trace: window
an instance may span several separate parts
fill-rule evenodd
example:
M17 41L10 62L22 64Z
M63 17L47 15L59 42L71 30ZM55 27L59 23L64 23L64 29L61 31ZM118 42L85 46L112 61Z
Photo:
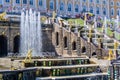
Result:
M75 5L75 12L76 12L80 11L77 9L79 8L78 5Z
M97 7L96 12L98 15L99 13L99 7Z
M23 0L23 4L27 4L27 0Z
M6 0L6 2L10 2L10 0Z
M83 12L86 12L86 6L83 6Z
M16 0L16 3L20 3L20 0Z
M42 6L43 2L42 4L42 0L39 0L39 6Z
M117 2L117 6L120 6L119 3L120 2Z
M54 10L54 5L53 1L50 1L50 10Z
M69 2L68 7L68 11L71 11L71 4Z
M106 10L107 9L103 8L103 14L106 15Z
M104 4L106 4L106 1L104 0L103 3Z
M111 10L111 14L113 17L114 13L114 8L112 8Z
M97 1L95 2L99 4L99 0L95 0Z
M64 9L64 3L62 1L60 4L60 10L63 11Z
M30 0L30 5L33 5L33 0Z
M86 0L83 0L83 2L86 2Z
M93 7L91 5L90 10L90 12L93 13Z
M93 0L90 0L90 2L93 2Z
M120 13L119 9L117 9L117 10L117 14L119 17Z
M114 4L113 0L112 2L111 0L110 5L113 6Z

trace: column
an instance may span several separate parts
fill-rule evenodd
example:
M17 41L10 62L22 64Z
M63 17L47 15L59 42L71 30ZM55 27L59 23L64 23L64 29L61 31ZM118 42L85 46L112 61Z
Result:
M66 52L70 55L72 55L71 49L72 49L71 45L72 47L71 40L71 25L69 26L68 39L68 52Z
M75 0L72 0L72 7L73 11L72 9L73 12L72 12L75 17Z
M68 13L68 7L67 0L65 0L65 9L64 11L67 15Z
M94 2L94 7L93 5L94 10L93 8L93 12L96 16L96 4L97 4L95 0Z
M61 19L60 29L60 33L59 31L60 39L59 37L60 41L60 52L62 53L59 53L63 55L63 27L62 29L63 25L62 26L63 23Z
M88 0L87 5L88 3L88 9L87 9L89 12L90 4L89 0Z
M110 1L108 0L107 1L107 18L110 18L110 15L109 10L110 12L109 5Z
M59 4L61 3L58 3L58 0L56 0L56 13L58 13L59 9Z
M99 9L100 7L100 12L99 10L100 14L98 15L103 16L103 9L102 11L103 5L102 7L103 3L103 0L99 1L101 2L100 5Z
M80 0L79 12L83 11L82 10L82 0Z

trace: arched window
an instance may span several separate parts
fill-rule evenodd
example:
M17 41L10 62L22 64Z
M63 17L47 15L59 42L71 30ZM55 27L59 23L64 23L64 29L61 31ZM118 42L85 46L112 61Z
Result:
M91 5L90 10L90 12L93 13L93 7Z
M59 34L60 33L56 32L56 44L58 47L59 43Z
M21 0L16 0L16 4L17 2L19 5L20 1Z
M106 8L103 8L103 14L106 15Z
M27 4L27 0L23 0L23 4Z
M6 2L10 2L10 0L6 0Z
M103 3L105 6L106 2L106 1L104 0Z
M114 8L111 8L111 14L113 17L114 13Z
M110 2L111 7L112 6L114 6L114 4L113 0Z
M120 16L120 10L118 8L117 11L117 15Z
M86 0L83 0L83 2L86 2Z
M79 12L79 7L77 3L75 6L75 12Z
M68 11L71 11L72 9L71 10L72 6L70 2L68 5Z
M86 6L84 4L83 8L83 12L86 12Z
M72 50L76 50L76 43L75 40L72 44Z
M119 0L116 4L118 5L116 6L120 6Z
M60 10L63 11L64 9L64 3L62 1L60 4Z
M90 0L90 2L93 2L93 0Z
M54 2L52 1L50 1L50 10L54 10Z
M67 37L64 37L64 48L68 47L67 46Z
M99 13L99 7L97 7L96 12L98 15Z
M99 3L99 0L96 0L96 3Z
M33 0L30 0L30 5L33 5Z
M42 0L39 0L39 6L42 6L43 4Z

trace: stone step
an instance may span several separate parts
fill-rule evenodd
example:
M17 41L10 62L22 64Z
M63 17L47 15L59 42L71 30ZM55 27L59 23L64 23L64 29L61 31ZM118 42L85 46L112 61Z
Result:
M77 78L78 79L88 77L93 77L102 76L106 76L107 78L107 73L89 73L91 74L78 75L65 76L58 76L50 77L52 76L48 77L37 77L36 80L47 80L52 79L50 80L55 80L58 79L56 80L61 79L73 79ZM102 78L102 80L103 80L103 79Z

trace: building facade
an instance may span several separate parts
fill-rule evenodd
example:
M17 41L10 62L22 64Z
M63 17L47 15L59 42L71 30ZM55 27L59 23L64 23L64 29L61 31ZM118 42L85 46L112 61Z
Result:
M50 12L55 11L60 15L66 16L68 15L73 16L78 15L82 12L90 12L98 16L102 16L102 17L106 16L108 18L116 18L116 15L119 15L120 17L120 0L2 0L1 5L2 3L2 5L1 9L9 12L20 12L20 10L24 8L24 9L28 9L30 8L41 11L41 12L45 12L52 13Z

